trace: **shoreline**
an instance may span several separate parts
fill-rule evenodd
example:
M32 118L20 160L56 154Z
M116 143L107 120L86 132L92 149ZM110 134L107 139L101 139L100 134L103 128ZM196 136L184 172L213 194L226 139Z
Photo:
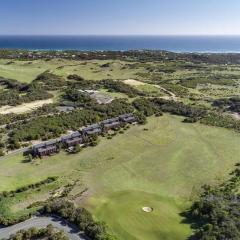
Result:
M96 51L140 51L144 50L161 51L167 51L177 53L219 54L236 54L240 53L240 36L231 36L229 35L225 36L215 35L203 36L187 36L161 35L163 36L155 35L120 35L118 36L102 35L30 35L0 35L0 49L17 49L33 51L89 51L87 52Z

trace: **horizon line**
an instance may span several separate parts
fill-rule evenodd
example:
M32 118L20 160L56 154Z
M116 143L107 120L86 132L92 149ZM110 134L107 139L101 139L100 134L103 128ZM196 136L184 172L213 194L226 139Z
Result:
M91 36L96 37L139 37L137 36L144 37L240 37L240 34L0 34L0 37L26 37L31 36L42 37L40 36L57 37L61 36L68 37L87 37Z

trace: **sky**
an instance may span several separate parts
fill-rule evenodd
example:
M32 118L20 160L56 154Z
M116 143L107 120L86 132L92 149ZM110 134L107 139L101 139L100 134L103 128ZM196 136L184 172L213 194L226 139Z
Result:
M240 35L240 0L0 0L0 35Z

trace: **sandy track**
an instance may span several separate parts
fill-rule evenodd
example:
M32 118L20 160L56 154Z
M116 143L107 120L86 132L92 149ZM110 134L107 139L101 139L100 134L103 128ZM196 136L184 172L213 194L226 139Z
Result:
M46 99L48 100L44 100L34 101L29 103L25 103L20 105L15 106L11 106L7 105L7 106L0 107L0 114L7 114L12 113L19 114L34 110L35 109L40 107L44 105L45 104L49 104L53 103L53 99Z
M132 79L129 79L122 81L126 84L133 86L139 86L144 85L146 84L142 82L137 80Z
M151 85L161 90L170 96L168 96L160 97L167 100L172 100L177 101L177 96L172 92L158 85ZM139 86L146 85L146 83L136 80L132 79L128 79L123 81L124 83L129 85L132 86Z

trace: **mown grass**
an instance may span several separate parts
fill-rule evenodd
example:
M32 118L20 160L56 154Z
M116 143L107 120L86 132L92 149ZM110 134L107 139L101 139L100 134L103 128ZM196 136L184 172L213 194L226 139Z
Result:
M181 222L181 217L176 213L183 211L183 209L187 207L187 204L180 203L171 198L163 197L159 195L146 192L128 190L130 191L125 191L113 193L110 198L110 201L103 203L101 207L95 211L98 218L105 219L115 219L111 221L111 228L118 231L117 232L119 239L126 239L130 240L143 239L154 239L179 240L189 236L190 232L189 227ZM142 212L142 207L151 205L153 212L149 213Z
M239 134L225 129L210 127L198 124L190 124L182 123L182 118L168 115L159 118L153 117L148 119L148 124L143 126L133 126L123 134L119 134L111 140L103 138L98 146L85 149L77 155L68 155L63 152L50 158L39 159L38 164L22 163L22 155L10 156L0 161L0 191L13 189L17 187L42 180L49 176L60 176L59 180L64 184L71 181L80 180L73 190L75 195L87 186L89 190L84 201L75 200L76 204L84 205L93 213L96 218L107 222L112 232L118 236L120 240L124 239L155 240L175 239L184 240L191 232L189 226L183 223L179 213L189 206L190 200L197 195L201 185L208 183L215 183L226 177L239 159L240 152L239 145ZM155 208L152 213L146 214L141 210L144 205Z

